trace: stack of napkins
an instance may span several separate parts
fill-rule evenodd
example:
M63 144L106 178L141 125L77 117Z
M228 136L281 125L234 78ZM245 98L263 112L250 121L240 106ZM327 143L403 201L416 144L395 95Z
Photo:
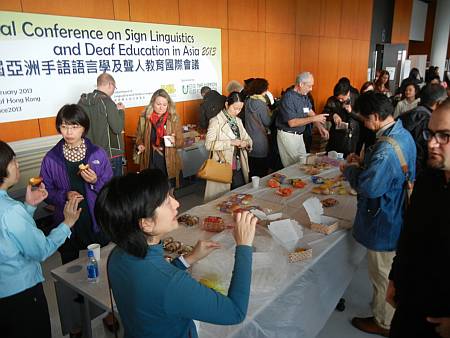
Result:
M297 221L289 219L284 219L282 220L274 221L269 224L268 228L273 237L277 240L289 251L294 250L299 239L303 238L303 229L301 225Z
M278 219L282 217L282 213L275 213L267 215L266 213L258 209L253 209L249 211L255 215L255 216L261 220L267 220L272 221Z
M322 204L317 197L312 197L303 202L303 205L310 219L311 225L311 229L325 234L329 234L336 230L338 225L338 220L335 218L323 215L324 212Z

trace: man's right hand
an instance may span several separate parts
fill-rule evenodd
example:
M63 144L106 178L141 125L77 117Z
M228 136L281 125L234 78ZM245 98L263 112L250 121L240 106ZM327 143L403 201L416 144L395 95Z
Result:
M120 102L116 104L117 109L121 110L125 109L125 107L123 103L121 102Z
M67 225L71 228L72 228L78 219L80 215L82 209L77 207L81 199L77 198L73 198L66 201L66 202L63 213L64 215L64 219L63 223Z
M348 163L354 163L361 164L361 160L360 156L359 156L354 153L350 153L347 157L346 159Z
M236 214L236 224L234 228L234 232L233 235L236 241L236 245L245 245L252 246L255 234L256 229L256 225L258 218L248 211L244 211L244 212Z
M315 122L324 124L327 120L327 118L329 114L319 114L311 117L314 123Z
M395 289L394 282L391 280L389 280L388 289L387 287L386 296L386 301L394 308L396 308L397 305L394 299L395 295Z

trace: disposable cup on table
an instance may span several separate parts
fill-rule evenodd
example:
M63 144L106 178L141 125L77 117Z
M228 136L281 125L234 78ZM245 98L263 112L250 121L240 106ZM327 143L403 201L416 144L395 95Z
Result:
M94 243L87 246L87 249L93 251L95 259L98 261L100 261L101 256L100 255L100 244L96 243Z
M252 181L252 186L255 190L256 189L259 187L260 180L260 177L258 176L253 176L251 177Z

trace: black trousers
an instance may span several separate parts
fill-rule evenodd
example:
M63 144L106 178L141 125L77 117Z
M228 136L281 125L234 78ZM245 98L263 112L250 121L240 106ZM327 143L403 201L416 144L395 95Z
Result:
M428 322L426 319L427 315L421 312L420 309L415 309L408 306L402 306L399 304L396 309L394 316L391 323L390 332L390 338L440 338L440 337L435 330L436 325Z
M245 181L243 175L242 170L233 170L231 188L231 190L235 189L245 184Z
M32 337L47 338L51 338L51 328L50 319L46 297L41 283L32 287L17 294L4 298L0 298L0 336L7 338L28 338Z
M267 175L268 173L268 158L266 157L262 158L258 158L249 156L248 158L250 171L249 173L249 177L256 176L263 177Z

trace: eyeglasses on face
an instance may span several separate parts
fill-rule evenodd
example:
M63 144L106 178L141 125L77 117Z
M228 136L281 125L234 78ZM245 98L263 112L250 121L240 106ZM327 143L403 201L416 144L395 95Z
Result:
M437 131L438 132L433 132L433 131L429 129L425 129L423 132L423 136L426 141L430 141L433 138L435 138L436 142L441 145L449 144L448 143L450 138L450 134L448 133Z
M65 131L74 130L74 131L78 130L83 127L82 126L77 124L71 125L62 124L60 127L60 130Z

